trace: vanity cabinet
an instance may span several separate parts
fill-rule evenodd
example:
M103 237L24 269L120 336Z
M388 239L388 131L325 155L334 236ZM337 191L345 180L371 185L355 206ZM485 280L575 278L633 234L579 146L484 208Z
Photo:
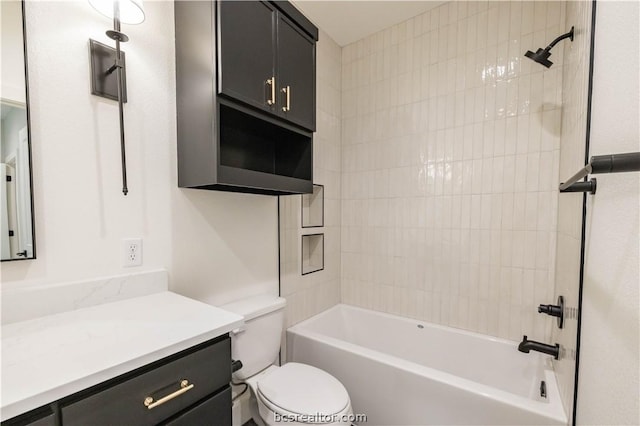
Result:
M43 408L35 410L6 421L2 422L2 426L57 426L57 418L53 410L49 407L43 407Z
M204 399L216 398L219 391L228 389L231 378L230 338L226 338L219 342L205 346L149 366L138 371L131 377L124 377L120 380L103 385L86 395L81 395L63 404L61 410L63 425L80 426L99 423L104 424L157 424L186 409ZM232 406L228 398L228 410Z
M276 195L312 192L313 170L313 132L315 128L315 45L318 35L317 28L287 1L245 1L224 0L216 2L196 1L175 2L176 69L178 151L178 183L179 187Z
M33 426L60 425L66 426L105 425L231 425L231 351L230 338L225 335L170 356L50 404L48 417L36 417L34 411L2 423L2 425L29 425Z

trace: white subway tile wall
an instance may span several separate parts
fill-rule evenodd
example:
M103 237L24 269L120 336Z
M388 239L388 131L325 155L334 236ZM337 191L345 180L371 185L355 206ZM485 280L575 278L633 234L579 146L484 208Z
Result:
M573 43L565 43L564 48L564 56L562 94L563 111L562 116L559 176L561 181L571 176L584 166L585 154L589 68L591 37L592 2L584 1L570 1L566 7L566 27L575 26L575 35ZM564 349L564 357L554 363L565 411L571 418L574 390L577 326L577 314L579 285L583 194L577 193L560 195L558 205L556 282L554 301L559 294L565 297L565 321L563 329L553 328L552 342L559 342Z
M280 214L280 275L281 295L287 299L286 318L286 326L288 327L314 315L340 302L340 256L341 192L340 181L341 159L341 48L324 32L320 31L319 41L317 45L317 82L316 86L317 106L316 110L317 130L314 136L314 183L324 185L324 227L301 228L301 196L283 196L279 198ZM301 262L302 234L324 233L324 269L307 275L301 276Z
M555 63L549 70L523 56L524 52L544 46L565 31L565 2L472 2L450 2L342 48L342 155L332 150L329 156L321 156L321 162L338 155L342 159L341 301L351 304L515 340L526 334L532 339L547 341L551 336L551 321L535 312L539 303L551 303L554 293L557 193L561 122L563 47L557 46L550 59ZM317 286L307 285L296 295L313 304ZM293 314L298 320L312 309ZM334 195L340 191L329 186L327 193ZM328 143L319 136L316 145Z

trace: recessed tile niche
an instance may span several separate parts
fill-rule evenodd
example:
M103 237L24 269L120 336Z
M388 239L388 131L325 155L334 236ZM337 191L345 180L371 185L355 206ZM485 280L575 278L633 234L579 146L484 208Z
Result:
M318 234L302 235L302 264L301 273L304 275L319 271L324 269L324 234Z
M324 226L324 185L313 184L313 193L309 194L303 194L302 197L301 208L302 224L302 228L320 227Z

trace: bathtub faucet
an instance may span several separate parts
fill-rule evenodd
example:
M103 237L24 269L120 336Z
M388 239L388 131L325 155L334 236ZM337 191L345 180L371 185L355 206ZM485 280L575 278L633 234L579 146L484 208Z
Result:
M528 340L525 334L522 341L518 346L518 350L524 353L528 353L532 350L554 356L555 359L558 359L559 355L559 344L549 345L535 341Z

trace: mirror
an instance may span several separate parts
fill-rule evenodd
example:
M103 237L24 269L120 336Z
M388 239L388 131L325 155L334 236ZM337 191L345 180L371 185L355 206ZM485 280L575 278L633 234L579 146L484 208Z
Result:
M27 73L24 15L24 2L19 0L2 0L0 4L1 30L1 68L0 107L1 114L0 137L0 162L2 185L0 185L1 261L35 258L30 136L28 102Z

